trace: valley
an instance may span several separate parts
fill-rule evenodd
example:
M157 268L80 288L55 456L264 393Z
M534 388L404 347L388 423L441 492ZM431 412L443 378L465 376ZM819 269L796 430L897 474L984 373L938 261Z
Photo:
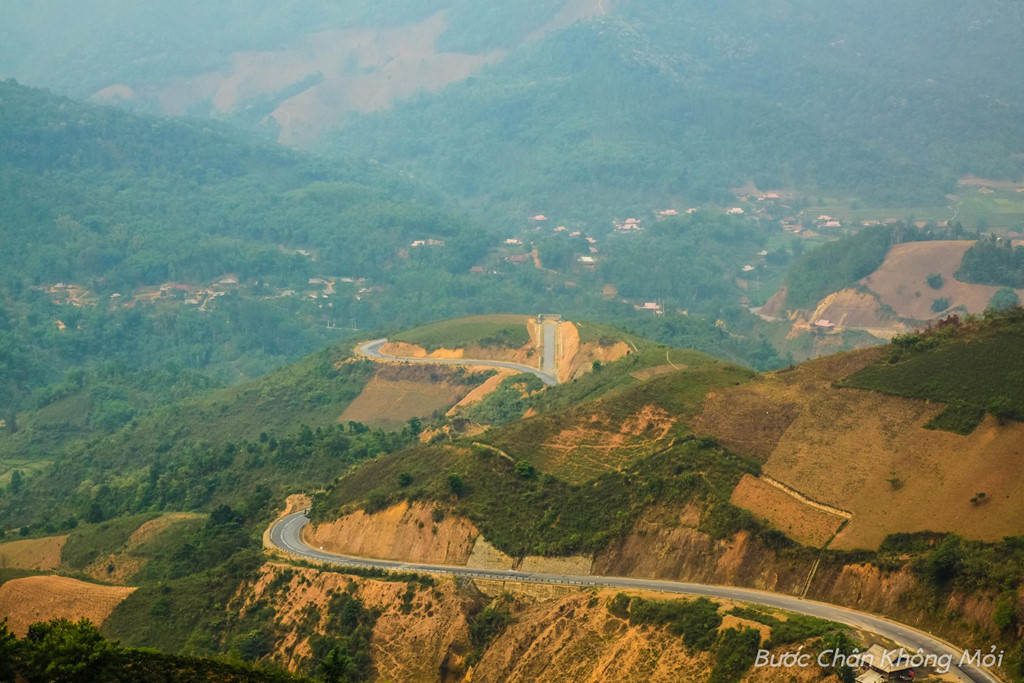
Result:
M1024 64L1012 49L1024 42L1024 6L1011 0L869 0L859 3L626 0L372 0L222 3L0 0L0 681L219 681L245 683L604 681L723 683L1024 682L1024 242ZM911 656L876 658L904 646Z
M1003 599L996 569L980 558L996 553L1012 566L1023 561L1003 538L1022 532L1012 502L1012 467L982 484L951 468L922 479L979 438L978 457L987 463L1014 452L1019 424L985 418L968 435L920 429L942 411L942 404L924 404L904 382L893 396L862 388L943 354L972 353L977 343L1012 347L1020 321L1011 313L936 329L916 342L841 354L760 375L694 352L664 347L593 323L561 321L559 362L573 363L563 382L547 385L528 373L543 363L544 324L533 317L496 316L461 319L398 333L390 354L365 360L386 342L356 343L341 360L307 362L314 374L304 381L299 367L282 373L266 410L295 404L287 396L328 367L360 382L323 409L305 413L297 441L265 434L253 443L243 437L259 410L247 397L272 396L273 388L231 390L247 407L218 409L226 445L211 467L249 472L208 479L222 505L211 517L188 515L117 517L84 531L118 528L105 547L80 556L88 537L76 527L50 542L42 526L27 526L27 539L0 544L12 575L4 584L23 595L37 572L80 565L100 587L131 588L98 613L59 600L56 615L89 615L132 646L156 637L151 627L133 631L142 613L166 610L180 635L162 645L174 652L204 627L194 618L222 613L229 597L195 603L191 587L230 572L227 587L242 605L269 595L265 583L323 586L328 596L347 584L365 599L404 604L394 618L417 614L420 587L398 595L404 582L440 581L415 628L429 628L433 665L457 681L500 653L519 626L500 626L495 641L473 647L471 620L458 604L471 598L482 608L510 599L519 618L597 592L599 606L621 589L635 596L676 592L741 606L752 603L846 624L863 638L946 650L870 615L888 615L969 649L992 612ZM327 654L302 605L278 600L258 623L269 660L306 672ZM376 398L377 411L398 410L392 429L409 422L383 452L354 455L317 475L315 462L350 439L386 445L385 433L346 419L344 406L383 395L374 381L407 382L406 405ZM408 659L388 660L378 638L413 646L378 620L364 643L375 671L407 671ZM228 540L239 550L200 545L186 552L209 561L186 571L167 528ZM300 482L325 481L331 470L340 473L325 490L308 489L271 525L272 497L302 490ZM241 648L258 612L232 609L226 637ZM930 578L929 559L948 546L962 559L951 578ZM285 477L275 473L293 447L308 448L309 462ZM270 486L276 491L257 509L236 493ZM892 492L883 507L899 514L877 515L878 505L860 505L870 492ZM837 455L866 464L873 448L888 457L865 468L843 469ZM500 379L472 403L446 410L491 377ZM251 547L243 528L262 529L269 557ZM979 398L960 389L961 399L987 407L986 384L978 383ZM112 500L139 497L109 478ZM864 429L870 414L885 418L876 435ZM165 593L148 583L158 575L172 579ZM272 469L253 469L263 451L272 457ZM295 429L294 418L276 415L277 429ZM249 556L246 570L216 563ZM855 425L845 443L839 414ZM968 667L970 680L999 680ZM930 603L932 591L947 592L949 602ZM628 670L660 676L637 661ZM677 662L698 672L715 665ZM533 377L534 388L506 390ZM169 428L156 421L139 433ZM391 587L377 596L372 580ZM886 353L905 355L893 366ZM1008 401L1021 401L1008 384ZM625 647L629 631L614 636Z

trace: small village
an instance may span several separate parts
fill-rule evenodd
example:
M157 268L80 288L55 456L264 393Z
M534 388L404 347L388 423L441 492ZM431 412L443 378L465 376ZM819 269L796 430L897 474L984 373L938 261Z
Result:
M901 220L893 216L877 219L851 220L825 213L810 213L796 208L802 203L795 193L780 190L761 191L750 185L734 190L735 206L687 206L653 209L630 216L612 218L598 230L589 230L582 223L560 222L542 212L520 218L522 229L500 238L490 251L487 259L468 268L469 276L502 278L509 269L531 267L557 275L571 276L574 269L580 276L599 275L603 259L614 255L620 240L644 233L650 226L702 212L716 212L762 226L771 234L795 237L817 244L866 227L897 224ZM262 299L296 299L316 306L316 310L330 311L341 296L356 302L367 301L384 289L361 277L326 275L310 277L302 288L275 288L263 284L258 292L251 282L241 281L237 274L227 273L202 284L171 281L102 297L77 283L57 283L45 288L54 304L77 307L105 305L112 308L130 308L139 304L159 303L189 306L205 312L215 309L218 299L231 294ZM661 316L671 313L686 316L689 311L679 308L669 310L658 295L642 299L621 298L613 281L600 284L603 299L615 300L639 313ZM736 273L735 280L738 290L761 289L769 251L762 249L752 254ZM565 239L574 252L572 268L561 272L547 267L537 242L550 237ZM446 241L427 234L411 240L397 255L404 260L420 250L445 249ZM800 323L800 330L816 335L832 335L843 331L833 319L821 317ZM308 249L278 245L282 253L302 256L315 263L318 254ZM739 295L736 302L772 322L775 318L761 313L746 294ZM569 289L579 286L577 279L566 279L562 284ZM992 191L985 185L973 189L981 194ZM926 227L927 221L913 221L916 228ZM65 324L57 319L54 324L63 332ZM333 317L327 314L327 326L333 326Z

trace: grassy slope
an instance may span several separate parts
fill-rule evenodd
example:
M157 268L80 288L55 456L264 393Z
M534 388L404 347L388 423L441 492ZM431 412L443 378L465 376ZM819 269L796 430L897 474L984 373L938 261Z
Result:
M873 390L901 396L942 401L956 407L957 412L972 412L980 420L980 410L990 408L995 400L1005 399L1011 412L1024 415L1024 325L1024 314L1019 311L1005 315L992 317L988 325L976 321L958 327L950 326L928 335L907 335L895 341L892 352L887 359L867 367L846 379L842 386Z
M530 341L529 333L526 324L529 317L520 315L485 315L467 317L437 322L400 333L393 338L397 341L418 345L431 352L441 347L452 348L464 347L469 345L488 346L498 345L514 348L522 347Z
M263 469L248 467L242 454L225 459L226 444L244 440L257 441L262 433L293 439L303 423L313 428L334 426L347 405L357 396L378 367L370 361L339 362L347 358L345 351L330 347L256 381L175 404L129 423L115 434L71 445L39 476L29 478L20 496L7 496L0 500L0 510L10 515L10 526L48 519L55 524L72 514L82 515L87 500L100 498L106 510L125 509L120 490L138 489L139 483L160 475L150 470L151 465L174 468L154 485L191 488L213 485L212 476L218 480L218 487L233 487L239 496L261 477L275 477L283 485L295 485L311 474L295 467L279 467L274 460ZM92 489L81 489L81 482L91 481ZM39 505L39 501L51 501L52 505ZM180 502L169 509L180 509Z
M592 423L595 414L616 427L638 411L653 409L677 416L696 411L709 387L729 386L752 378L753 373L700 354L644 344L644 349L573 382L539 393L532 401L540 415L496 429L478 438L509 452L513 460L523 460L533 465L533 471L519 469L493 450L470 447L470 443L423 445L369 461L342 477L315 506L315 517L326 520L357 504L373 510L403 498L432 500L472 519L493 544L512 555L596 552L615 537L628 533L641 513L654 503L680 505L697 499L704 513L702 525L715 535L757 525L748 517L738 514L725 502L743 473L758 473L757 464L722 450L714 441L696 438L679 422L665 435L647 429L631 435L625 447L606 450L581 448L592 467L559 466L551 460L542 444L561 428ZM666 351L674 363L688 367L644 382L631 377L633 372L664 363ZM454 496L447 480L454 473L463 481L464 491ZM401 487L398 475L411 474L413 483Z
M695 352L650 347L571 382L540 394L531 403L538 415L489 432L479 439L504 450L514 458L527 460L539 469L578 483L643 456L672 439L690 433L677 420L698 410L708 389L744 382L754 377L754 373ZM640 381L634 376L645 368L665 366L666 353L680 369ZM636 419L641 414L651 415L651 420ZM674 425L663 435L658 433L670 424Z
M121 548L136 529L142 524L156 517L155 512L119 518L96 524L82 526L72 531L62 551L62 563L71 570L83 570L98 558L107 556Z

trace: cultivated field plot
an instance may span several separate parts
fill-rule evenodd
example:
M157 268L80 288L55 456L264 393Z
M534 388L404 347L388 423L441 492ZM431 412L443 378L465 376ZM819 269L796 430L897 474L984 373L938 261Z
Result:
M812 499L853 513L851 523L839 533L831 547L839 549L877 548L886 535L899 532L955 532L967 538L992 542L1024 532L1024 511L1019 504L1019 492L1024 484L1024 468L1019 467L1024 450L1024 424L1015 423L1001 426L990 416L969 436L922 428L925 423L943 408L942 404L851 389L824 391L802 411L785 434L765 466L765 473ZM980 492L986 494L982 502L972 502Z
M532 320L529 316L504 314L496 315L473 316L438 322L403 332L393 337L395 341L418 345L429 351L444 348L452 349L469 346L501 346L514 349L522 347L531 341L528 325Z
M68 539L68 535L29 539L8 542L0 545L0 568L5 569L15 568L19 569L48 570L57 567L61 561L61 553L64 545Z
M723 446L738 453L764 461L768 459L786 431L807 404L815 399L819 393L828 390L834 382L874 362L885 351L879 347L847 353L843 353L809 362L793 369L764 374L754 381L739 386L710 392L705 400L702 411L693 419L692 426L696 433L709 433L717 437Z
M621 423L605 415L593 414L588 421L561 430L550 439L539 445L539 450L545 454L543 470L573 483L582 483L607 472L620 470L638 457L650 453L656 445L667 437L676 420L665 411L655 406L645 406Z
M982 313L999 287L964 283L955 279L954 273L959 267L965 252L973 245L974 241L935 241L899 244L892 248L881 266L869 276L861 280L861 284L877 294L882 303L891 307L900 317L918 320L928 320L946 315L946 311L936 313L930 308L934 299L945 298L949 300L949 310L962 306L970 313ZM931 274L942 274L943 286L936 290L928 286L927 277ZM1024 297L1024 290L1017 290L1018 296Z
M824 205L807 207L804 211L806 215L828 214L846 225L855 225L863 221L896 219L935 222L940 224L951 219L962 223L965 228L972 230L984 225L989 229L1018 229L1024 219L1024 193L1016 191L1022 186L1014 182L969 177L961 178L957 197L951 200L952 204L894 208L856 207L856 203L850 198L832 198Z
M455 369L445 367L384 365L380 369L339 417L340 422L353 421L384 429L401 428L411 417L428 418L438 411L443 411L460 402L487 376L483 373L462 375Z
M837 515L822 511L803 502L763 480L747 474L741 480L733 492L729 502L752 512L759 518L767 520L772 526L803 545L814 547L821 547L833 536L845 519Z
M764 473L812 500L850 512L854 517L830 545L836 549L876 548L889 533L922 531L955 532L971 539L994 541L1024 532L1024 512L1014 500L1024 483L1024 469L1018 466L1024 454L1024 423L999 424L989 416L969 437L923 427L945 404L838 387L834 383L877 361L888 349L880 347L827 357L790 370L767 374L752 382L711 393L693 424L695 432L713 434L727 448L765 461ZM987 494L980 502L970 502L979 493Z
M101 625L116 607L134 591L134 587L105 586L88 583L65 577L53 576L34 576L12 580L0 585L0 619L7 617L10 629L18 635L23 637L32 623L58 618L65 618L75 621L86 617L97 625Z

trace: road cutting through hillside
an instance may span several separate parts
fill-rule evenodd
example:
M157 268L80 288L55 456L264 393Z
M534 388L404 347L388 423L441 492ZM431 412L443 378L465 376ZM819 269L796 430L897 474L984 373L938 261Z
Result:
M356 350L358 354L370 359L380 361L392 361L425 364L432 364L462 366L476 366L506 368L534 375L540 379L548 386L556 386L559 382L555 376L540 369L521 364L506 361L479 359L467 359L461 358L455 359L425 358L394 356L385 354L380 351L381 347L388 341L385 337L359 345Z
M477 579L587 587L601 587L656 591L730 600L766 606L829 620L876 634L905 647L908 653L922 652L939 656L951 655L954 663L952 673L965 683L999 683L1000 679L984 669L973 665L955 666L965 652L944 641L914 628L883 617L830 604L803 599L793 596L735 587L624 577L586 575L580 576L472 568L460 566L414 563L339 555L308 546L302 539L302 530L309 522L306 510L283 516L269 528L270 544L280 550L304 559L347 566L372 568L390 571L442 574Z

